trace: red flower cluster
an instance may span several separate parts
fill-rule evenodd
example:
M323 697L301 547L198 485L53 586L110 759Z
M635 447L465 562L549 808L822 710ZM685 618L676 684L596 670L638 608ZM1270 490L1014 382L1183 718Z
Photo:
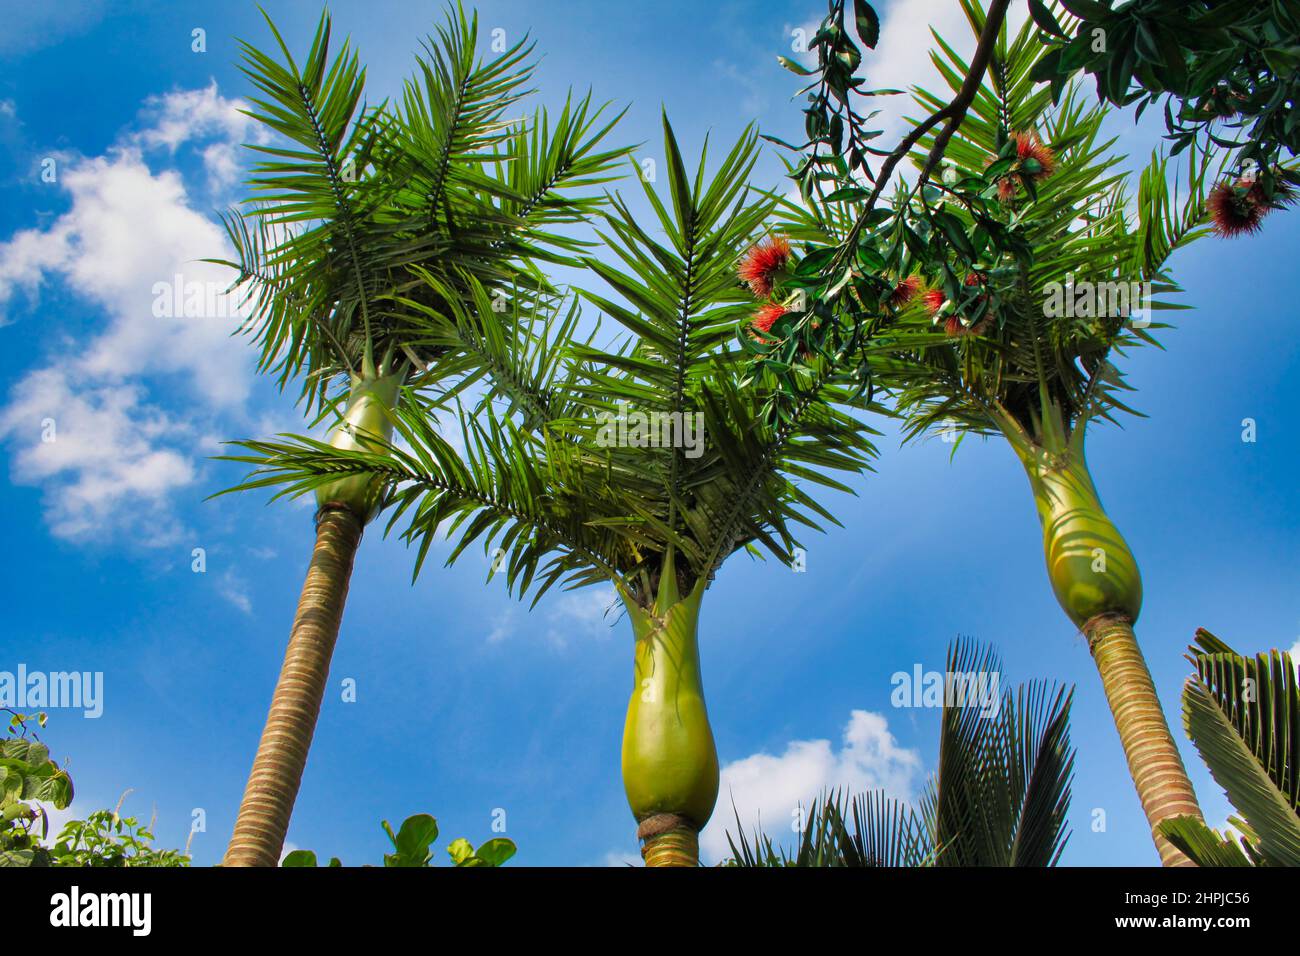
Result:
M916 275L911 275L900 281L892 291L887 303L894 309L901 308L922 292L924 284L920 276Z
M1232 182L1220 182L1213 187L1206 201L1214 233L1223 238L1230 238L1259 231L1263 217L1274 208L1264 197L1263 191L1257 182L1251 179L1242 178ZM1290 197L1284 190L1281 199L1284 204Z
M783 305L776 303L766 303L759 308L751 323L753 329L761 333L770 332L772 325L788 311ZM766 340L757 339L761 342Z
M1010 137L1015 145L1017 158L1023 171L1036 181L1049 177L1055 170L1055 156L1052 150L1043 144L1037 132L1030 130L1022 132L1013 132Z
M936 315L942 308L947 300L942 291L937 289L933 289L923 292L922 301L928 313L932 316Z
M1027 178L1037 182L1047 178L1055 172L1056 160L1053 150L1044 144L1035 130L1011 132L1010 137L1015 149L1015 161L1011 171L997 181L998 198L1005 203L1014 199L1017 193L1018 178Z
M741 259L737 266L737 272L740 279L747 284L756 298L766 300L771 297L781 276L785 273L790 261L791 251L788 239L780 235L774 235L752 247ZM767 300L751 318L748 334L753 340L765 345L776 344L759 333L769 333L772 327L788 310L784 305Z
M790 248L788 240L784 236L777 235L761 242L753 247L743 256L738 265L737 269L740 279L748 284L755 297L762 299L768 298L773 293L775 276L787 267L790 256Z
M943 324L945 334L952 336L982 334L988 325L989 319L987 315L976 325L970 325L960 316L954 313L947 316ZM948 301L941 290L933 289L923 293L922 301L928 313L938 321L938 315ZM973 272L964 277L963 285L973 288L983 284L987 278L983 273ZM985 293L982 297L986 301L989 295Z

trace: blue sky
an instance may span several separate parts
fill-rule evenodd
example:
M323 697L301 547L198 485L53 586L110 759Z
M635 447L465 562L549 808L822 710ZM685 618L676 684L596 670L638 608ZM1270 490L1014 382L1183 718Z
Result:
M103 671L104 716L54 710L45 737L72 768L78 814L118 802L146 819L156 806L160 843L184 846L196 808L207 821L191 845L198 864L219 861L262 724L313 538L310 508L251 495L203 501L239 478L238 468L209 460L223 441L297 428L293 402L253 375L251 351L219 321L154 318L152 284L174 276L213 278L192 260L224 251L214 212L238 198L240 143L252 135L230 101L247 94L232 36L269 40L252 4L59 3L56 12L7 7L0 92L0 476L0 515L9 541L0 669ZM1153 864L1156 860L1086 645L1055 606L1042 565L1038 528L1023 472L1001 443L968 443L952 461L939 441L902 448L887 435L877 473L831 504L846 527L809 540L806 572L733 557L707 596L701 627L703 671L725 778L718 819L736 805L786 835L794 803L825 785L880 786L914 797L934 767L938 711L891 707L892 673L942 667L946 644L960 633L998 646L1012 681L1045 676L1078 684L1072 732L1078 755L1067 864ZM485 840L500 809L523 864L605 864L634 856L635 842L617 767L631 668L630 631L603 590L548 595L534 612L509 598L473 554L446 571L433 561L412 588L407 552L372 529L362 544L324 708L288 840L355 863L377 860L386 842L377 821L432 811L446 836ZM1200 242L1174 261L1192 310L1164 340L1168 351L1135 353L1125 365L1147 418L1093 433L1089 455L1103 499L1141 561L1147 595L1138 631L1167 711L1177 726L1184 647L1202 625L1248 651L1294 645L1300 637L1293 403L1300 366L1296 215L1274 215L1254 239ZM618 135L657 154L661 103L691 154L706 134L730 144L751 119L775 136L796 136L795 80L773 62L822 11L814 2L697 3L480 3L483 28L537 39L539 101L556 105L570 85L631 107ZM395 93L440 5L372 0L334 4L336 32L351 34L368 66L372 100ZM966 40L955 2L885 4L884 56L867 64L872 86L925 80L926 23ZM319 10L313 3L266 4L295 48L304 48ZM1207 816L1220 823L1230 808L1177 730ZM1124 147L1144 156L1156 141L1122 120ZM754 181L779 184L779 160L767 153ZM706 858L720 846L716 822L704 836ZM192 52L192 29L206 30L206 53ZM357 701L340 699L344 679L356 681ZM1246 418L1256 422L1257 441L1241 441ZM194 549L203 548L206 571L192 571Z

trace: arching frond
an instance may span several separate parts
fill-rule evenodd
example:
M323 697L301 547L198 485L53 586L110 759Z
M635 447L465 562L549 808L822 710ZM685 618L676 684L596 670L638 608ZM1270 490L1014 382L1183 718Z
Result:
M1184 727L1214 777L1242 817L1231 821L1244 835L1237 843L1186 817L1162 827L1169 839L1203 865L1245 865L1247 861L1263 865L1300 866L1300 699L1295 666L1288 652L1275 651L1246 658L1210 632L1200 628L1187 657L1196 669L1183 688Z

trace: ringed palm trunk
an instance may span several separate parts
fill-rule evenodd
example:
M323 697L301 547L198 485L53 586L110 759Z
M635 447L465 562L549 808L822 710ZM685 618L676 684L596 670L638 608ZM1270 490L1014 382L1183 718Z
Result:
M223 866L276 866L281 852L322 703L331 660L340 627L354 559L364 527L376 511L380 488L364 476L350 476L317 489L316 542L297 608L286 652ZM373 438L389 439L392 427L386 412L395 402L400 382L392 376L353 379L345 419L331 436L330 444L341 449L377 448Z
M1084 459L1081 427L1065 452L1054 456L1044 451L1020 452L1032 487L1043 532L1047 569L1058 603L1087 638L1089 649L1099 672L1132 777L1164 866L1189 866L1194 864L1157 831L1160 821L1182 814L1202 818L1192 787L1160 705L1150 673L1132 629L1141 609L1142 587L1137 563L1125 540L1104 511Z
M622 750L622 773L627 799L637 822L642 855L647 866L699 866L698 835L713 812L719 788L719 764L703 695L697 637L699 612L707 580L702 578L685 597L679 594L671 559L667 560L653 607L648 610L624 596L635 635L635 680L626 718Z

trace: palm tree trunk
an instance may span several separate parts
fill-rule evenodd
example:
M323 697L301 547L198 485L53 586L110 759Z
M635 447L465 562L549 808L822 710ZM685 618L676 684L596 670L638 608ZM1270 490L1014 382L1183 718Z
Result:
M1181 815L1201 816L1192 787L1157 697L1151 676L1132 629L1142 604L1142 584L1137 562L1124 538L1104 510L1084 458L1081 433L1077 433L1070 447L1055 454L1021 452L1033 489L1043 532L1048 574L1060 606L1088 639L1136 788L1163 866L1194 865L1155 829L1162 820Z
M643 820L638 827L638 836L642 841L641 853L646 867L699 867L698 829L693 821L675 814L661 814Z
M699 866L698 834L712 814L719 787L719 764L703 696L697 638L699 613L706 582L701 580L685 598L679 595L670 557L665 566L653 607L648 609L625 597L635 637L635 679L625 723L622 753L622 776L629 803L637 822L646 866Z
M1131 623L1121 614L1101 614L1084 623L1083 630L1099 672L1141 804L1152 829L1152 836L1164 866L1193 866L1193 862L1173 846L1157 829L1161 821L1178 816L1191 816L1201 820L1201 813L1183 763L1163 715L1149 670L1137 642Z
M318 513L316 544L299 601L286 654L223 865L230 866L275 866L278 862L320 710L346 599L354 557L362 534L363 522L347 507L325 507Z

